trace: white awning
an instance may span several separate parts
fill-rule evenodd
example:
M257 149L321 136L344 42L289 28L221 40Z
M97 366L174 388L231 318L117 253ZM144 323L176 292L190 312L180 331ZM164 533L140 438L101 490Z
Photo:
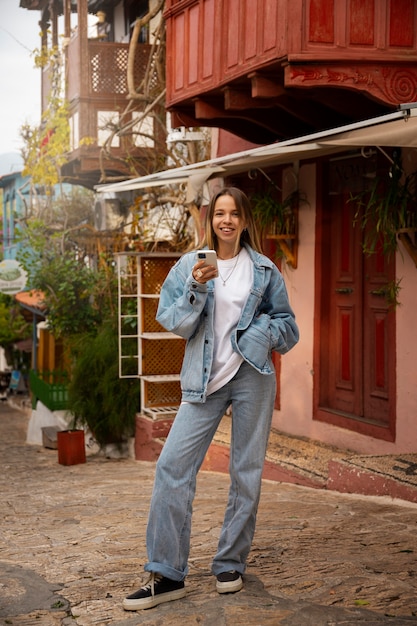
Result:
M207 174L206 179L216 173L220 175L224 172L223 167L210 167L211 161L205 161L194 165L189 165L177 168L170 169L141 177L111 184L97 186L96 190L100 192L118 192L129 191L173 184L179 184L187 181L193 176L201 176L203 172Z
M254 169L312 159L344 151L353 148L393 146L417 148L417 102L409 105L401 105L401 110L379 117L285 141L280 142L208 160L198 163L168 170L126 181L96 187L97 192L123 192L190 181L195 191L197 186L201 189L204 183L211 178L236 174Z
M417 148L417 116L414 112L410 117L406 117L383 124L378 124L337 134L327 140L320 142L327 146L355 147L366 147L370 146L381 147L398 147ZM412 110L417 112L417 109Z

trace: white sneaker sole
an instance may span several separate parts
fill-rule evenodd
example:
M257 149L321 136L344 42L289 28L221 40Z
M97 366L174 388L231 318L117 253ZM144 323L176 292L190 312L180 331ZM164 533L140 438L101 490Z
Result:
M123 609L129 611L133 611L152 608L160 604L171 601L177 600L183 598L186 594L186 588L176 590L140 599L124 599L123 604Z
M225 593L234 593L240 591L243 587L243 582L242 577L240 577L234 581L226 582L222 582L216 581L216 589L219 594Z

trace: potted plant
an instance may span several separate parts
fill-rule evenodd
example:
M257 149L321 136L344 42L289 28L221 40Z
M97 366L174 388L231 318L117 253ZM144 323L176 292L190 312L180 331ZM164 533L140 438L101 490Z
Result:
M251 197L251 201L255 220L259 226L263 237L275 240L278 245L278 251L280 255L285 257L287 261L293 268L297 268L298 232L298 209L300 202L305 202L306 198L298 189L287 195L282 201L278 200L276 190L272 189L262 193L256 193Z
M68 388L68 410L74 415L74 424L87 426L101 448L110 443L120 445L134 435L136 414L139 409L140 389L139 379L119 378L118 363L118 346L117 325L112 321L107 321L98 328L96 333L85 333L72 342L73 367Z
M254 216L264 235L288 238L295 236L297 227L297 218L296 209L297 209L300 195L298 191L293 192L286 197L283 201L279 201L276 197L272 190L267 192L254 194L251 198Z

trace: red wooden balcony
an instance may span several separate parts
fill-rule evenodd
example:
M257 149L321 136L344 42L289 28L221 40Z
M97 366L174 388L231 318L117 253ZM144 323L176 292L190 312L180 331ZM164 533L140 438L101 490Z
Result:
M167 27L167 106L174 114L174 125L199 126L218 126L256 143L265 143L371 117L396 109L398 104L417 100L417 1L411 0L167 0L165 12Z

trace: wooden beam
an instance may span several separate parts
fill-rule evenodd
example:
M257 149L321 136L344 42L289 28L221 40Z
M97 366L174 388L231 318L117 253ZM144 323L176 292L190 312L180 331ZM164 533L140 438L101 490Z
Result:
M70 38L71 36L71 0L64 0L64 34L66 38Z
M248 74L248 77L251 81L251 92L252 98L276 98L281 96L285 94L285 90L284 86L277 81L266 77L256 72Z
M171 115L171 124L172 128L178 128L183 126L186 127L194 127L199 125L195 117L181 110L174 109L169 111Z
M235 117L223 109L200 98L196 98L194 101L195 109L195 117L198 119L215 119L229 117Z
M87 0L77 0L77 16L78 21L77 30L77 40L79 59L81 59L83 63L86 63L89 58L88 53L88 9ZM89 97L90 90L89 87L89 81L90 71L85 71L81 70L79 74L79 98L85 98ZM83 137L84 135L81 131L80 136Z
M253 110L261 108L271 108L275 105L275 100L265 99L255 99L247 92L229 87L223 88L225 106L224 106L225 110L246 110L251 109Z
M248 93L242 90L234 89L230 87L226 87L223 89L224 97L224 106L225 110L244 110L256 107L256 104Z

